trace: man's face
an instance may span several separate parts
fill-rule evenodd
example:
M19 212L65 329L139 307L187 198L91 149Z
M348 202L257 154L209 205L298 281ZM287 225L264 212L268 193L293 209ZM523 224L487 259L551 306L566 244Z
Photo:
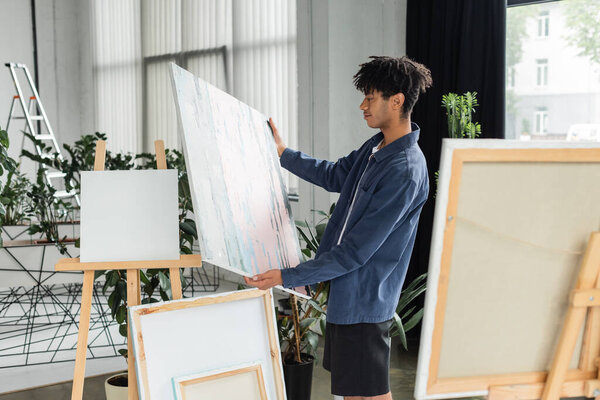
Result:
M372 92L366 95L359 108L363 111L363 115L369 127L379 129L383 129L390 126L390 122L394 119L399 119L399 112L393 104L394 95L388 99L386 101L378 90L373 90Z

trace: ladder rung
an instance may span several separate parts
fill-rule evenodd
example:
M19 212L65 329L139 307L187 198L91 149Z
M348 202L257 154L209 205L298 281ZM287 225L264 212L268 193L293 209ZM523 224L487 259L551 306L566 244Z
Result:
M30 119L33 120L43 120L43 117L41 116L30 116ZM26 119L26 117L22 116L17 116L15 117L10 118L12 119Z
M55 192L54 196L58 198L62 198L71 197L76 195L76 192L74 191L70 191L68 192L64 190L60 191Z
M66 174L62 172L50 172L46 174L49 179L59 178L63 178L62 177L66 176Z
M44 135L37 135L36 134L35 139L40 140L53 140L53 136L48 134Z

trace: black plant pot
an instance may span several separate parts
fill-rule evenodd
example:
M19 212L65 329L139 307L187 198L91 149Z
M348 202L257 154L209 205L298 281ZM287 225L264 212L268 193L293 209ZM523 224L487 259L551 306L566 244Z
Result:
M294 361L287 361L283 363L284 376L287 398L289 400L310 400L311 396L312 381L312 377L314 361L314 357L302 352L301 357L303 361L301 364Z

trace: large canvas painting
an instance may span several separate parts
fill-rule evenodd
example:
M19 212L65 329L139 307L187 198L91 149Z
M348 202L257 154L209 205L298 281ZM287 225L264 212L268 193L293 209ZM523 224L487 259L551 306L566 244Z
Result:
M301 255L297 234L272 135L266 116L172 63L172 78L175 100L181 125L184 151L203 260L245 276L250 276L272 269L292 268L301 262Z

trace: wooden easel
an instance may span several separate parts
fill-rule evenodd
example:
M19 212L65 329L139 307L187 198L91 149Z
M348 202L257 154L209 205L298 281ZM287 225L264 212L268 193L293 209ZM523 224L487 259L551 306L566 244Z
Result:
M568 310L551 366L545 382L537 384L528 384L490 387L488 400L529 399L557 400L561 397L569 397L580 396L593 397L600 400L600 256L600 232L593 232L590 237L580 270L575 288L570 294ZM580 362L580 368L586 371L597 370L595 379L565 381L568 369L578 337L582 327L587 312L588 321L584 335L584 348Z
M128 270L132 272L127 274L127 306L140 305L140 275L138 271L142 269L150 269L169 268L170 273L171 287L173 299L182 299L182 291L179 268L186 267L200 267L202 263L200 255L183 255L177 260L130 261L118 262L88 262L82 263L79 258L62 258L55 266L55 271L84 271L80 317L74 375L71 400L81 400L83 395L83 388L85 373L85 368L94 277L94 272L98 270ZM130 330L128 336L128 400L138 400L138 395L135 367L135 362ZM106 142L99 140L96 145L94 171L103 171L105 164ZM157 169L166 169L166 160L164 142L157 139L155 146L157 165Z

